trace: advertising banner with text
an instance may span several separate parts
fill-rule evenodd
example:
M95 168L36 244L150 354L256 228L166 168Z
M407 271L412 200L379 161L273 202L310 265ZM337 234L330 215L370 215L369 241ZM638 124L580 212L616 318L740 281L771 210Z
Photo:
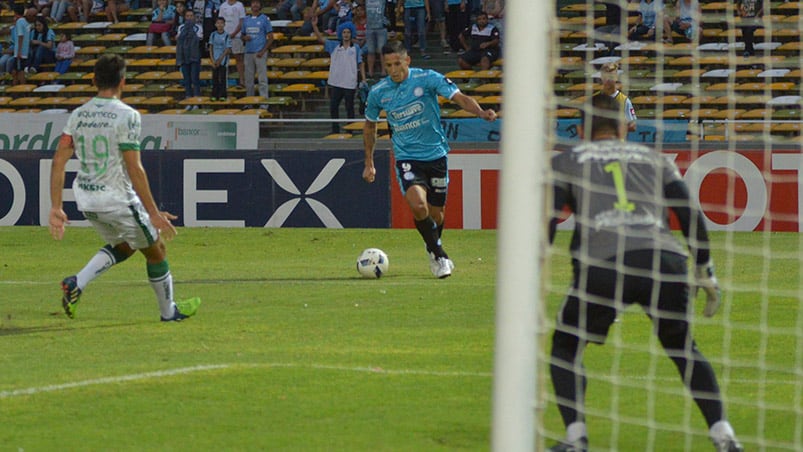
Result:
M142 128L141 147L148 150L199 149L216 150L257 149L259 135L259 124L256 115L207 116L203 115L142 115ZM51 151L56 150L56 145L69 116L68 114L20 114L4 115L4 119L0 123L0 151L20 151L24 150Z
M778 149L768 150L756 149L691 151L681 148L664 151L667 156L676 161L693 196L699 199L707 218L707 225L712 230L750 231L759 230L784 231L799 231L803 222L803 156L798 149ZM498 185L501 157L495 150L477 151L454 150L449 154L450 181L446 212L446 227L453 229L492 229L496 227ZM393 211L392 224L393 228L409 228L414 226L412 217L399 189L398 182L393 177L391 198ZM571 228L571 219L562 223L561 228ZM523 203L520 208L525 209L527 205Z
M467 118L465 119L443 119L442 123L447 139L451 142L500 142L503 118L491 123L478 118ZM628 134L628 141L647 143L685 143L687 139L689 120L666 120L660 121L645 119L638 119L636 130ZM556 123L556 135L562 140L579 140L577 129L580 124L580 119L559 119Z
M413 228L412 217L399 189L391 159L387 151L376 152L377 181L371 185L362 182L363 154L361 150L336 151L203 151L143 152L143 162L149 174L155 197L163 208L179 215L178 225L240 227L337 227ZM667 150L666 155L677 162L693 196L699 199L711 230L755 231L800 231L803 209L803 155L796 149L742 150L734 151L713 149L692 152L687 149ZM501 158L496 150L453 150L449 157L450 179L446 220L447 229L496 229L498 194ZM45 225L50 204L48 189L51 153L34 151L0 152L0 225ZM72 219L80 219L70 187L79 163L74 159L69 162L64 208ZM520 208L529 208L524 200ZM561 226L570 227L570 221Z
M177 225L197 227L271 227L390 228L390 195L387 174L371 185L362 181L363 151L199 151L143 151L142 156L154 196L161 208L179 216ZM0 226L15 225L47 225L50 207L49 183L52 153L38 151L0 152ZM79 166L77 158L68 162L64 196L64 209L74 226L88 226L77 209L71 187ZM375 157L377 167L386 168L390 165L388 151L377 151Z

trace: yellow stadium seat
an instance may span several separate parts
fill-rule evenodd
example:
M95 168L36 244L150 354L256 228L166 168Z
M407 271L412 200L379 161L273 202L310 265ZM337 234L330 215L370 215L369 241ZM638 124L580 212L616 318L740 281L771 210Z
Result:
M288 45L283 45L275 48L271 50L271 54L287 54L300 53L304 46L299 44L286 44Z
M488 93L502 93L502 83L487 83L474 88L474 92L487 94Z
M288 68L297 68L303 64L306 60L299 58L282 58L274 62L273 67L283 68L287 69Z
M8 107L23 108L33 107L37 105L40 99L39 97L21 97L14 99L7 104Z

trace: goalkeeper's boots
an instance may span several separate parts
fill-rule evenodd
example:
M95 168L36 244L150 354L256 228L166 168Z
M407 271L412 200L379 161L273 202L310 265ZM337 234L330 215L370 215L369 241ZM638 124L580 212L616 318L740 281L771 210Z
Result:
M427 250L427 252L429 260L430 269L433 275L437 276L437 274L439 267L438 261L434 253Z
M562 442L548 449L547 448L547 452L587 452L588 448L588 441L586 437L582 437L579 439L571 443L566 442Z
M454 267L453 262L448 258L444 257L440 257L436 259L437 265L437 269L434 273L437 278L442 279L446 278L450 276Z
M77 304L79 302L82 291L77 285L77 280L76 276L70 276L61 281L61 286L63 294L62 299L62 305L66 314L70 319L74 318Z
M175 311L173 316L169 318L161 317L161 322L172 322L181 321L195 315L201 303L201 299L197 297L175 302Z
M728 438L718 441L714 441L715 449L716 447L717 452L742 452L744 451L743 447L736 438Z

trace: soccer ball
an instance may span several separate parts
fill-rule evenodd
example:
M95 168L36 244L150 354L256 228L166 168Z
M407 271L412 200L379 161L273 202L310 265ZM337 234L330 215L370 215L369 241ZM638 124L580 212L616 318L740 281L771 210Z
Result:
M363 251L358 258L356 264L357 271L365 278L379 278L388 271L389 263L388 257L385 252L377 248L368 248Z

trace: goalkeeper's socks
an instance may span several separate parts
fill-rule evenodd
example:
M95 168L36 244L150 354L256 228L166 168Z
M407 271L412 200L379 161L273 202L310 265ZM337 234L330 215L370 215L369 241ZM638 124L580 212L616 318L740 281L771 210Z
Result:
M431 217L427 217L423 220L416 220L415 223L417 229L426 244L428 250L434 254L436 258L441 257L448 257L442 248L440 239L438 235L438 226Z
M709 432L710 437L715 443L719 441L734 439L735 437L735 433L732 427L727 420L721 420L711 425Z
M173 285L172 276L169 270L168 260L165 260L157 264L147 264L147 268L149 281L157 297L162 319L169 319L174 316L176 307L173 301Z
M82 290L93 280L107 271L112 266L127 259L128 256L118 252L112 246L107 244L94 255L81 271L76 274L76 281L78 288Z
M566 443L573 444L579 441L583 438L588 438L587 430L585 422L580 421L576 421L567 426L566 431Z

